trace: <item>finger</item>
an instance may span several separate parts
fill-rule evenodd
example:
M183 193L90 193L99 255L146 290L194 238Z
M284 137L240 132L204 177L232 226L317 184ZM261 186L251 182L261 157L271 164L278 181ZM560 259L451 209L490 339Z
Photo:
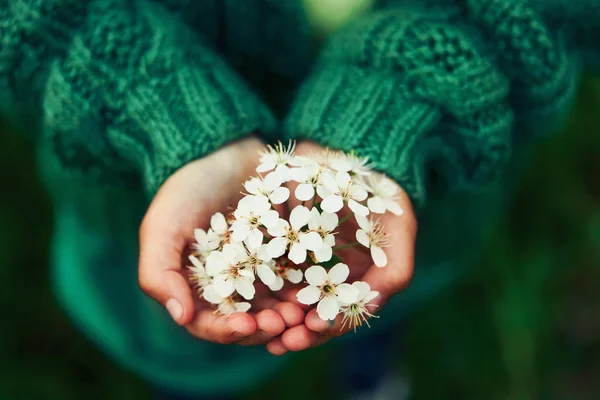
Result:
M320 335L317 333L310 330L304 325L299 325L285 331L281 337L282 344L290 351L301 351L324 343L328 338Z
M288 328L296 326L304 323L305 313L299 305L289 302L279 302L272 308L280 314Z
M276 356L280 356L288 352L288 349L284 346L282 341L280 337L276 337L269 342L267 343L266 348L270 353Z
M239 342L237 344L248 346L253 345L264 344L268 342L273 338L281 334L286 328L285 322L279 313L270 309L266 309L255 315L255 317L257 328L256 332L252 335Z
M213 310L207 308L197 312L193 320L184 327L195 337L217 343L228 344L238 342L254 334L257 329L257 323L252 315L245 313L235 313L228 316L217 315Z
M154 299L168 310L174 321L181 325L189 323L193 317L194 309L192 291L188 283L181 264L181 255L187 241L176 232L169 229L169 224L163 225L159 223L153 223L145 222L140 229L140 252L138 278L141 289L149 296Z

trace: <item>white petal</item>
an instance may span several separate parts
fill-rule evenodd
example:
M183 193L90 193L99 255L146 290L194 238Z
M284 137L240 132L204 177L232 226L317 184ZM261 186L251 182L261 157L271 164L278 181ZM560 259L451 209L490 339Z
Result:
M317 307L317 312L320 318L325 321L330 320L334 320L339 312L339 304L335 296L327 296L322 299L319 303Z
M262 264L257 267L257 274L262 282L267 286L271 285L275 282L276 276L272 269L270 268L266 265Z
M226 219L222 213L215 213L211 218L211 227L217 234L222 235L226 233L228 228L228 225Z
M364 299L362 300L365 304L368 303L374 299L379 296L380 293L377 291L370 291Z
M339 219L338 215L334 213L324 212L321 215L321 220L320 224L322 228L326 231L330 232L334 230L338 225L339 221Z
M321 216L317 208L313 207L310 211L310 217L308 222L308 226L310 230L316 230L320 228L321 222Z
M274 210L270 210L266 212L260 217L260 222L264 227L268 229L273 226L274 226L278 223L279 219L279 213Z
M210 303L214 304L218 304L223 302L224 298L218 294L217 293L214 284L212 284L205 287L204 287L202 295L204 299Z
M252 211L257 215L263 216L261 215L263 215L271 209L271 205L268 198L263 195L259 195L261 196L253 196L253 200L251 203Z
M329 166L333 169L337 171L349 172L352 168L352 163L346 159L342 158L334 158L329 161Z
M359 185L353 185L351 189L351 197L358 201L364 201L368 196L368 192L363 188Z
M218 311L224 316L228 316L236 312L236 309L234 305L228 300L224 300L218 307Z
M335 292L341 303L348 304L356 303L359 299L359 290L354 286L347 283L343 283L336 287Z
M332 193L337 193L339 192L339 188L337 183L335 177L329 174L323 174L320 180L322 184L326 190ZM318 194L321 196L321 193Z
M321 204L321 208L325 211L331 213L335 213L339 211L343 208L343 200L340 196L336 195L332 195L324 199L322 203Z
M370 232L372 228L372 224L370 220L367 218L363 216L358 216L358 214L355 218L360 228L366 232Z
M397 216L399 216L403 215L404 211L400 205L395 201L391 200L387 200L386 202L385 200L385 205L388 210Z
M303 275L302 271L298 269L291 269L291 268L286 270L285 277L286 275L287 280L294 284L295 284L299 283L302 279Z
M258 229L252 229L245 240L246 244L251 248L256 248L258 247L262 244L264 236L262 232Z
M225 298L226 297L230 296L235 290L235 286L234 281L233 279L216 279L214 283L213 284L215 290L218 295Z
M344 189L348 187L349 187L350 183L351 183L352 179L348 173L346 172L337 172L335 176L335 180L337 184L338 187Z
M386 205L385 205L383 200L379 197L372 197L367 200L367 204L369 209L373 212L379 214L384 214L386 211Z
M195 268L203 272L205 271L204 264L203 266L202 262L195 257L191 255L187 258L189 258Z
M305 246L300 243L293 243L288 254L288 259L296 264L300 264L303 263L306 259L307 254Z
M195 229L194 232L194 237L197 243L205 245L208 241L207 234L203 229Z
M299 233L299 239L300 243L308 250L315 251L319 249L324 245L321 236L316 232L312 231L307 233Z
M298 231L307 224L310 217L310 212L307 207L301 206L297 206L291 211L289 220L291 225L294 230Z
M276 172L271 172L264 178L263 185L266 191L272 191L278 188L282 185L282 178L280 174Z
M325 244L331 247L335 246L336 242L335 237L333 234L329 234L325 237L324 242Z
M273 161L269 160L267 160L263 162L256 168L256 172L262 173L265 172L272 170L276 167L277 164Z
M368 234L364 231L360 229L356 231L356 239L359 243L368 248L370 247L370 240Z
M268 232L271 236L278 237L285 236L288 228L289 228L289 223L285 220L281 218L279 218L272 226L268 228Z
M290 193L289 189L286 187L278 187L270 194L269 199L271 200L272 204L281 204L288 200Z
M231 238L234 242L242 242L248 235L250 231L250 229L249 225L248 225L242 221L239 221L239 220L234 222L231 229L232 229L232 233Z
M331 246L327 245L328 244L323 244L320 248L313 252L318 263L319 262L326 262L330 260L331 260L333 253Z
M329 281L333 284L339 284L345 281L348 277L349 273L349 269L347 265L343 263L338 263L330 269L328 273Z
M273 238L275 239L271 239L267 245L267 250L269 254L272 258L276 258L279 257L285 253L288 244L287 239L283 238Z
M248 193L256 195L260 193L262 188L263 188L263 182L258 178L251 178L243 184L244 188L248 191Z
M322 267L318 265L315 265L310 267L306 270L304 274L307 281L310 285L315 286L321 286L325 284L329 278L326 270Z
M308 173L307 174L308 170L307 168L293 168L289 170L289 175L290 179L299 183L304 182L309 178Z
M271 291L278 291L282 289L284 284L284 280L280 276L276 276L275 280L273 284L268 286Z
M246 312L251 308L251 304L247 302L238 302L240 303L235 303L235 308L236 312Z
M352 286L356 288L358 291L358 301L362 301L363 300L368 296L371 291L370 285L368 283L360 281L355 281L357 282L352 283Z
M351 210L357 215L362 216L367 216L369 213L369 209L363 205L352 199L348 201L348 205Z
M237 278L235 281L235 290L243 297L247 300L253 299L255 292L255 288L253 284L249 279L243 278Z
M315 303L320 300L321 295L321 291L319 288L312 286L307 286L299 291L297 294L297 300L301 303L306 305L310 305Z
M378 267L382 267L386 266L387 262L387 257L384 251L381 247L376 246L372 246L371 249L371 256L374 262L374 264Z
M267 249L267 244L262 244L256 252L257 257L265 263L269 262L272 258L269 253Z
M311 200L314 197L315 193L314 187L310 184L304 183L300 183L302 184L298 185L295 191L295 195L298 200L305 201Z
M317 185L316 191L320 198L323 199L333 195L334 193L327 189L325 186L319 185L318 187Z
M224 257L222 253L218 251L213 251L207 256L205 268L208 275L211 276L215 276L223 271L228 268L229 264L228 260Z

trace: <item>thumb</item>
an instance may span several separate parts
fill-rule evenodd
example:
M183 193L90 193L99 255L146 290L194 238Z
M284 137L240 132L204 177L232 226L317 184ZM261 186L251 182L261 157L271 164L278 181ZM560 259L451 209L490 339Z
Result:
M194 305L192 291L187 281L182 265L182 257L186 244L186 239L176 232L170 232L166 229L164 224L144 221L140 229L140 252L138 277L140 287L147 295L155 300L167 309L174 321L180 325L186 325L192 320L194 313Z

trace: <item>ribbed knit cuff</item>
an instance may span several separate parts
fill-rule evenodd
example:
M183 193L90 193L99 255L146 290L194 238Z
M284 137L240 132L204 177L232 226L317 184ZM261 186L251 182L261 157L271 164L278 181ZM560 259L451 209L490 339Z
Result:
M376 168L386 173L401 184L414 200L421 201L425 197L423 157L423 138L427 131L439 121L441 115L434 107L421 103L413 103L402 93L406 88L397 80L383 74L366 72L352 66L342 67L333 65L322 69L312 76L302 89L294 107L283 126L287 137L299 139L303 138L313 140L321 145L346 151L354 151L363 156L367 156L376 163Z

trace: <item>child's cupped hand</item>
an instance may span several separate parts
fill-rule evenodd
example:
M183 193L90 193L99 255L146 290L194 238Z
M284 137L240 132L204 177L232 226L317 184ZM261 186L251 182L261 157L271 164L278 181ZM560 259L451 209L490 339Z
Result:
M380 308L393 296L407 287L413 275L414 253L417 225L411 203L407 195L400 189L399 203L404 212L400 217L389 212L378 217L389 238L389 245L384 249L388 260L385 269L375 266L367 248L360 246L335 251L350 268L349 282L360 280L368 283L372 290L379 291L380 295L370 302ZM334 321L324 321L317 315L316 308L302 305L295 298L301 286L283 293L281 299L297 304L305 310L306 315L302 324L289 328L281 335L276 337L267 344L267 348L272 354L281 355L289 351L299 351L318 346L335 337L348 333L351 329L351 324L342 324L343 314L339 314ZM353 217L340 226L336 236L336 246L355 243L358 226ZM302 142L296 148L296 154L300 155L321 152L326 150L312 142ZM301 202L290 196L291 209ZM294 185L290 185L291 192L294 193ZM378 311L371 309L374 314Z
M186 268L189 249L192 242L194 229L208 226L212 215L218 212L231 212L241 197L242 183L256 173L255 169L258 164L258 153L265 145L256 138L249 138L231 144L204 158L187 164L172 175L162 186L154 198L140 227L139 283L143 291L166 308L177 323L183 326L195 337L217 343L238 343L244 345L264 344L281 334L286 328L303 324L304 313L298 304L278 300L267 287L259 287L253 300L251 313L237 313L227 316L217 315L207 302L200 301L188 282Z

